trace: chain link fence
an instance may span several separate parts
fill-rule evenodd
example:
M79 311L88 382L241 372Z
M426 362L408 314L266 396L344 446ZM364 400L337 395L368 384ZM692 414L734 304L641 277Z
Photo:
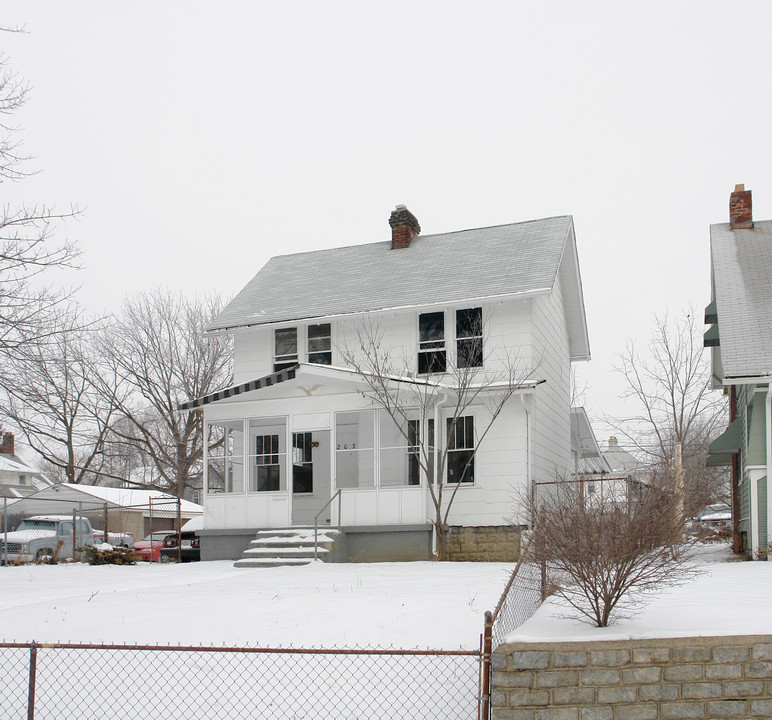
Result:
M0 720L68 720L72 718L94 718L158 720L198 720L271 718L291 720L420 718L424 720L473 720L479 713L480 652L476 651L360 650L182 647L73 644L0 644Z
M528 554L524 553L514 569L494 611L485 613L484 631L481 637L480 714L481 720L488 720L491 716L491 684L492 678L491 655L496 648L505 641L506 637L534 614L543 601L545 588L545 575L540 564L525 561Z

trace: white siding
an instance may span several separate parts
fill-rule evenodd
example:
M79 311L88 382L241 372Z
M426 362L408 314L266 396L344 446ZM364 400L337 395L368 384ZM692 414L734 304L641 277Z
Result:
M569 379L570 375L569 346L561 283L557 282L554 293L528 298L425 309L432 312L445 311L446 348L450 364L455 356L455 309L482 306L484 322L484 371L489 380L501 379L512 366L516 366L518 379L547 380L530 394L513 396L478 447L475 463L475 485L459 487L449 518L450 525L500 525L511 521L523 523L519 500L530 492L530 479L551 480L570 465ZM328 417L330 421L318 430L334 430L334 412L374 407L345 380L325 381L309 396L293 383L281 384L206 407L206 420L280 416ZM378 337L381 357L388 355L390 371L399 374L416 373L419 308L371 315L332 319L333 365L342 366L345 353L351 351L361 356L362 332L370 332ZM273 372L273 328L253 328L236 332L234 346L235 383L242 383ZM244 493L240 498L207 496L207 527L255 526L258 516L255 497ZM414 488L395 489L388 497L382 490L349 495L347 501L361 504L360 512L378 524L379 510L372 502L387 504L405 495L404 502L414 503ZM435 516L428 494L425 502L399 510L404 522L422 522ZM479 438L489 424L489 411L482 406L475 408L475 427ZM298 324L299 360L305 361L305 325ZM289 511L277 500L270 510L280 516ZM334 456L329 469L334 473Z
M532 328L534 339L534 352L538 369L535 373L547 381L536 389L532 423L532 465L533 477L538 483L551 481L570 472L570 367L568 337L563 302L562 283L558 280L551 295L534 298L532 309Z

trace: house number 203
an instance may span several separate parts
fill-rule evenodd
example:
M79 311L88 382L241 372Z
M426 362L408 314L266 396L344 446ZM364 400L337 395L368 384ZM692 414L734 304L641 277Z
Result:
M349 449L349 448L348 444L344 444L341 448L341 444L337 444L336 450L337 449L338 450L345 449L343 450ZM351 449L356 449L356 443L352 443L351 445Z

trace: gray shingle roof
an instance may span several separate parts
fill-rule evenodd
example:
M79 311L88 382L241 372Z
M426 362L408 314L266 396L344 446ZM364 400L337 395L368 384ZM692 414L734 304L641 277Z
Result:
M772 374L772 221L754 222L754 229L731 230L728 223L711 225L711 254L720 341L721 359L725 378L734 378L763 376Z
M419 306L550 290L555 281L566 241L572 230L573 221L568 215L514 224L415 237L408 249L391 250L390 241L273 257L208 327L210 331L239 327L410 306Z

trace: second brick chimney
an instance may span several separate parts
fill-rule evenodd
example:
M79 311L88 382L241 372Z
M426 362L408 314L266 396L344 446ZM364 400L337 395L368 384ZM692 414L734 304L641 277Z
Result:
M15 455L14 438L13 433L9 432L0 432L0 454Z
M405 205L397 205L395 209L391 214L389 219L389 223L392 230L392 242L391 249L398 249L407 248L414 237L420 234L421 230L420 226L416 217L409 211Z
M754 228L752 214L752 195L750 190L745 190L744 184L738 184L730 196L729 210L730 218L730 226L732 230L739 229L750 229Z

